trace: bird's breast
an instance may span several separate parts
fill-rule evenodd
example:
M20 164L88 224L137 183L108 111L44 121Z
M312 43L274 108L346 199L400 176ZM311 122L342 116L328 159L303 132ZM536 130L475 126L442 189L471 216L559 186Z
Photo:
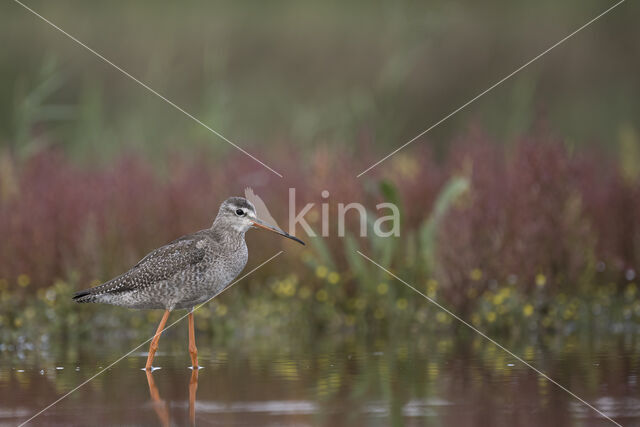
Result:
M207 272L207 278L215 292L219 292L231 283L242 271L246 265L248 258L248 253L246 245L242 245L234 251L220 254L215 258Z

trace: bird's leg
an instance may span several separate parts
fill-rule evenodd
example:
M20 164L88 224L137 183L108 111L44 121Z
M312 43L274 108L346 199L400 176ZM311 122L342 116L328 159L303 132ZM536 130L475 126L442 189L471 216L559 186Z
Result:
M199 371L197 368L192 370L191 378L189 385L189 412L190 424L195 427L195 409L196 393L198 385L198 375Z
M147 370L146 373L151 398L154 404L154 409L159 419L162 426L168 427L170 424L170 419L168 410L167 406L160 396L159 392L152 375L151 371Z
M192 369L198 370L197 348L196 347L195 340L194 321L193 310L188 314L189 336L189 352L191 357L192 365Z
M145 368L147 370L151 370L153 361L154 360L154 356L158 348L158 343L162 332L164 328L170 313L170 310L166 310L159 324L154 337L151 342L150 346L147 360Z

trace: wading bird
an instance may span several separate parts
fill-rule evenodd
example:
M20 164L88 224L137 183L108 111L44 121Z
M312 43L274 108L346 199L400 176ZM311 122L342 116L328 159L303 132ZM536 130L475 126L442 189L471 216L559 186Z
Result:
M248 251L245 241L245 233L251 228L263 228L303 244L301 240L274 226L269 225L257 218L255 208L252 203L242 197L232 197L223 202L211 228L181 237L174 241L151 252L127 272L101 285L75 293L73 299L78 303L103 303L132 308L147 309L165 309L164 315L151 342L145 368L150 371L160 336L164 328L170 312L175 309L189 309L188 319L189 331L189 349L193 368L198 368L197 351L195 343L193 307L207 301L225 289L239 274L245 267L248 257Z

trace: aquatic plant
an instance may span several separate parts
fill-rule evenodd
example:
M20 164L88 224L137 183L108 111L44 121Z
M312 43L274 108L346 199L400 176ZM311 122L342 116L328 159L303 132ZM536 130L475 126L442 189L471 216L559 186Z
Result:
M505 149L476 131L453 145L448 156L438 161L426 147L417 147L412 156L400 153L368 178L354 179L352 165L364 160L321 148L302 154L290 148L274 148L274 159L289 158L286 179L279 180L256 168L247 157L231 155L222 162L204 155L196 159L176 156L166 160L164 170L157 170L146 160L131 154L92 169L75 163L61 152L49 148L20 160L6 153L2 157L0 219L0 281L11 307L30 307L38 289L49 290L53 283L71 283L78 288L110 278L132 265L149 250L186 233L209 226L222 195L241 194L245 186L252 186L268 204L275 218L287 218L287 186L295 184L300 203L322 203L321 191L330 188L331 200L343 202L359 201L370 207L382 201L394 201L402 211L401 238L356 237L358 216L348 217L347 237L312 238L308 251L286 253L288 270L285 276L278 265L268 265L204 313L213 318L224 318L246 304L257 304L250 314L280 312L280 321L303 318L318 328L373 327L407 319L425 325L432 321L445 327L450 320L437 317L430 305L354 252L359 249L433 298L482 325L504 330L511 324L537 324L549 329L588 317L595 307L607 307L600 292L617 307L612 318L635 318L637 307L623 296L632 289L640 259L640 184L613 159L587 148L576 154L546 135L524 138ZM249 233L252 260L259 262L273 255L279 243L263 240L265 236ZM311 214L306 218L313 228L319 228L320 216ZM3 312L3 323L19 327Z

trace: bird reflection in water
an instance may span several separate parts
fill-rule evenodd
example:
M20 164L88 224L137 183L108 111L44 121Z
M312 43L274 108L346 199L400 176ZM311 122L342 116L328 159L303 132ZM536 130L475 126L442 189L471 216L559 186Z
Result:
M150 396L153 402L153 407L160 422L163 427L168 427L170 424L170 416L167 403L160 397L160 394L154 380L152 371L146 370L146 374ZM198 377L199 369L196 368L192 370L189 386L189 420L191 426L195 426L195 407L196 393L198 385Z
M189 385L189 418L191 426L195 426L195 407L196 393L198 385L198 376L199 368L193 368Z

